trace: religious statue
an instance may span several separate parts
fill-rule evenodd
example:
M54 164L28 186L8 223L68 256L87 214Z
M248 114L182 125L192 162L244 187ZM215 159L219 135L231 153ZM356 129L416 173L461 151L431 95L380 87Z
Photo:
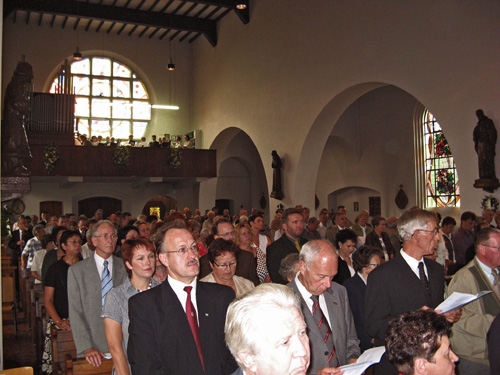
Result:
M5 96L3 118L1 139L2 149L2 174L13 176L29 176L29 172L24 165L25 161L32 158L29 146L25 128L27 116L30 110L30 97L32 84L33 72L32 66L28 63L24 62L20 62L17 67L9 84L6 89Z
M281 159L275 150L272 150L272 155L273 181L272 192L269 197L279 200L282 200L284 196L282 189L281 177L281 173L282 163Z
M476 187L481 187L487 191L493 191L490 189L496 189L499 183L496 177L495 169L494 165L495 149L497 138L497 132L492 120L485 115L481 109L477 109L476 114L478 121L476 127L474 128L473 135L474 146L478 156L479 178L474 185Z

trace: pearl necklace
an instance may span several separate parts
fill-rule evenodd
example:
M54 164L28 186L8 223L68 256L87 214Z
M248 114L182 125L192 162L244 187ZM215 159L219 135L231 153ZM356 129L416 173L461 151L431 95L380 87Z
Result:
M147 290L151 289L152 285L152 279L150 278L148 286L146 290ZM136 288L137 292L140 293L143 291Z

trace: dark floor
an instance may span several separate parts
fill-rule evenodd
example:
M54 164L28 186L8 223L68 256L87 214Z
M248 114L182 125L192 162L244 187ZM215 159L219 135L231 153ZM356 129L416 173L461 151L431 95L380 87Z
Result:
M14 325L4 321L3 326L3 347L4 369L27 366L33 367L35 375L39 374L38 364L36 362L36 356L34 343L32 343L31 334L27 323L18 323L17 336L14 332Z

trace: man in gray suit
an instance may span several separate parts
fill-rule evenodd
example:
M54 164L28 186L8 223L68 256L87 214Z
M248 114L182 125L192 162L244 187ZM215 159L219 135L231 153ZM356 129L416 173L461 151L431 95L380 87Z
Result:
M127 276L122 259L112 256L115 250L117 235L116 230L112 223L103 219L92 227L91 240L96 249L94 255L70 267L68 273L68 289L69 315L78 357L85 356L88 362L95 366L99 366L104 355L109 352L104 330L104 324L101 318L102 308L106 293L114 286L118 286L126 280Z
M337 254L331 244L323 240L309 241L303 246L300 255L300 271L289 285L301 299L301 307L308 329L308 334L311 346L311 363L308 373L321 375L337 372L337 367L356 361L360 354L359 344L346 290L344 287L331 280L337 274L338 264Z

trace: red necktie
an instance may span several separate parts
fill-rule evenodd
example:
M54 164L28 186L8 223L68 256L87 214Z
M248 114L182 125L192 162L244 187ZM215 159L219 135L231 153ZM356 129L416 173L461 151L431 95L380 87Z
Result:
M191 294L192 286L186 286L183 290L187 292L186 307L186 315L193 335L197 348L201 363L204 369L204 363L201 345L199 329L197 318L197 314L193 304L191 300Z
M314 303L312 313L320 331L324 338L324 342L328 345L327 346L330 350L328 358L328 362L330 363L334 356L336 350L333 341L332 332L329 325L327 320L322 311L319 305L319 296L313 294L311 297ZM337 365L334 367L338 367L339 364L337 360Z

